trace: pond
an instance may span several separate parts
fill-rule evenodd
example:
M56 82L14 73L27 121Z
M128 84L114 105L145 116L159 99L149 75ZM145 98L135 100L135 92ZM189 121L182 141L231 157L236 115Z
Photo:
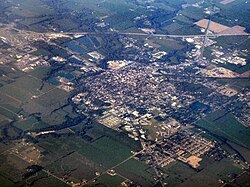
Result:
M201 111L205 113L211 111L211 107L208 105L202 103L198 101L195 102L190 105L190 108L194 111Z

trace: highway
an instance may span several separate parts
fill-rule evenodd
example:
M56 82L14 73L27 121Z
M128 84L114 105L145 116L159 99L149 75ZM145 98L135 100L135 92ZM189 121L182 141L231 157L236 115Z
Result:
M120 33L118 34L125 35L146 36L161 37L178 38L202 38L206 36L206 35L171 35L159 34L155 34L133 33ZM239 34L235 33L237 34L214 34L210 35L208 34L207 33L207 37L211 37L228 36L250 36L250 34L249 33L243 34Z
M159 34L152 34L142 33L132 32L134 33L128 32L104 32L100 33L96 32L64 32L60 34L71 35L84 35L88 34L92 35L103 34L118 34L122 35L139 36L145 36L160 37L177 38L205 38L203 37L211 38L223 36L250 36L250 34L248 33L243 33L225 34L221 33L223 34L218 33L212 34L205 33L201 35L177 35ZM59 34L57 33L49 33L52 34Z
M203 55L207 41L209 33L209 30L211 22L211 14L210 14L207 26L205 32L204 40L202 46L201 50L200 59L204 58L203 57Z

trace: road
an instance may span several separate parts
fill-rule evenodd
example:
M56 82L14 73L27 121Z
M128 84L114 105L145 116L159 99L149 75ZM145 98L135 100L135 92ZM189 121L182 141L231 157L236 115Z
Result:
M143 148L141 151L137 152L136 152L129 157L117 164L106 170L101 173L101 175L99 175L88 181L90 182L87 183L90 183L98 178L104 174L106 174L108 171L113 170L124 163L133 158L137 155L141 153L150 147L146 147L147 148ZM155 145L154 144L150 146L151 147ZM125 177L121 175L124 179ZM120 175L118 172L117 175Z
M72 186L69 184L61 178L56 176L57 175L52 174L51 172L44 169L41 170L44 171L46 173L47 173L48 176L51 176L57 179L58 180L59 180L65 184L69 186Z
M204 58L203 57L203 55L207 41L209 33L209 30L211 22L211 14L210 14L207 26L205 32L205 34L202 46L201 50L200 59Z
M206 36L212 38L222 36L250 36L250 33L233 33L229 34L223 33L216 33L210 34L206 32L203 34L184 35L170 34L158 34L156 33L150 34L138 32L123 32L117 31L99 32L50 32L44 33L32 32L28 31L18 30L19 31L19 35L27 36L28 35L34 35L32 36L42 35L46 36L47 35L87 35L93 35L104 34L108 35L117 34L123 35L138 36L146 36L159 37L178 38L203 38ZM0 34L1 36L1 32Z
M48 176L51 176L57 179L58 180L59 180L65 184L69 186L72 186L66 182L66 181L59 177L58 177L50 172L50 171L43 169L41 170L46 173L47 173ZM23 159L19 154L13 154L16 156L26 163L31 164L33 163L28 162L28 161ZM0 155L4 154L11 150L15 149L17 146L17 145L13 147L10 148L10 149L3 151L5 152L0 153Z
M238 34L240 33L230 34L219 34L221 33L210 34L206 33L201 35L177 35L159 34L149 34L145 33L127 32L105 32L101 33L95 32L64 32L60 34L73 35L84 35L88 34L92 35L101 34L118 34L123 35L140 36L144 36L161 37L178 38L201 38L208 37L212 38L222 36L250 36L250 34L248 33L244 33ZM52 34L57 34L55 33L49 33Z

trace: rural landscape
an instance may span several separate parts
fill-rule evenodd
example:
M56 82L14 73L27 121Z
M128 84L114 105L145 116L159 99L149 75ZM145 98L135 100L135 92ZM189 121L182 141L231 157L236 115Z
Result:
M250 187L250 4L250 0L58 0L0 0L0 187L78 187L166 187Z

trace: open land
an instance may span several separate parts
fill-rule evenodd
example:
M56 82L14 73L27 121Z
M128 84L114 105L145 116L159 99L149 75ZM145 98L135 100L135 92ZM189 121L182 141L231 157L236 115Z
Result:
M0 182L1 186L164 186L249 186L250 118L250 83L249 74L250 70L249 5L245 0L233 1L229 0L208 2L199 0L185 1L176 1L108 0L104 1L94 0L51 1L43 0L0 0Z

